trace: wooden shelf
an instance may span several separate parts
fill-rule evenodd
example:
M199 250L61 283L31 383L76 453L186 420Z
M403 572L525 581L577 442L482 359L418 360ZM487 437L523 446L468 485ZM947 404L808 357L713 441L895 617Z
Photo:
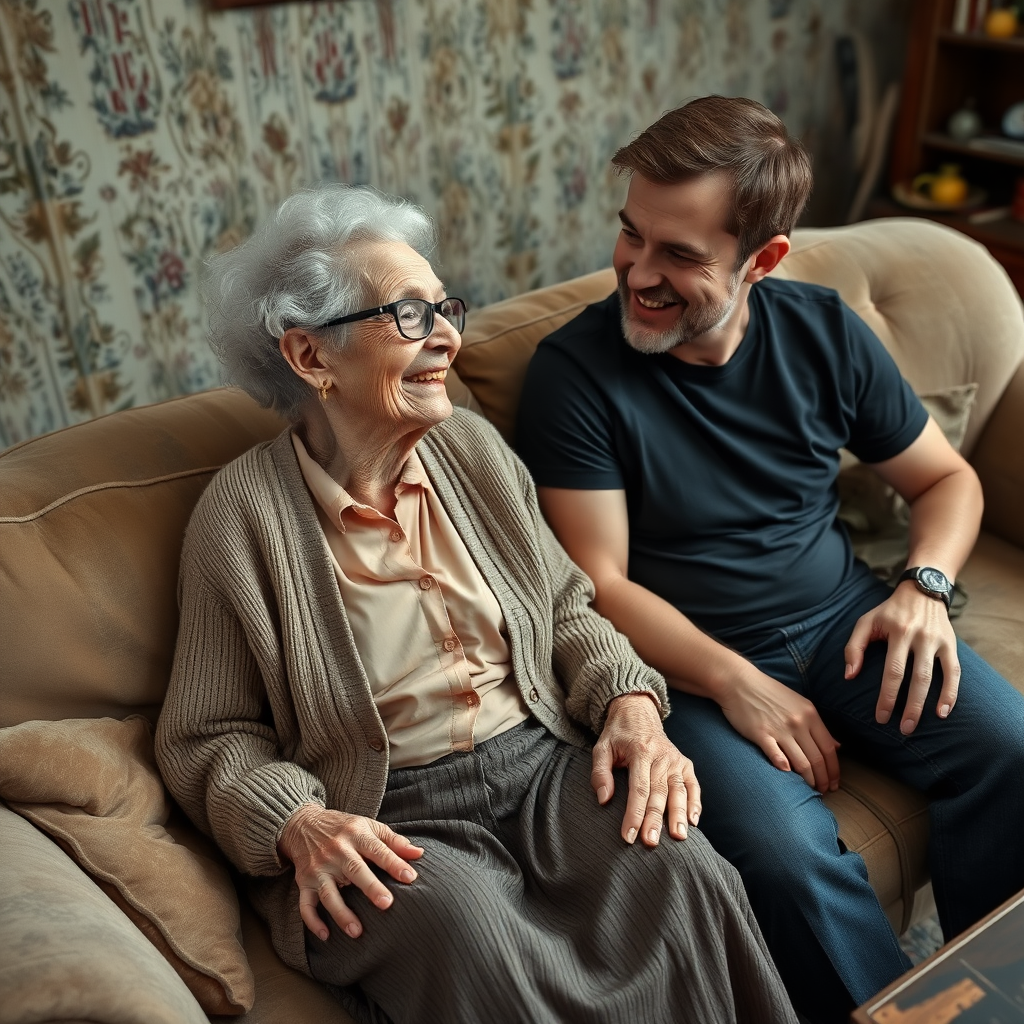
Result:
M937 40L944 44L959 46L1024 53L1024 36L1019 34L1008 38L1000 38L990 37L980 33L958 33L951 30L942 30L937 35Z
M1024 99L1024 33L1003 40L978 33L958 33L951 30L955 0L916 0L908 45L900 110L891 147L890 186L913 181L918 174L935 171L953 155L969 183L986 191L989 206L1009 206L1024 177L1024 153L992 150L958 142L945 132L952 114L971 105L996 138L1007 109ZM967 215L906 209L887 197L869 205L869 216L923 216L961 231L985 245L1004 266L1018 289L1024 296L1024 223L1008 219L980 224L971 223Z
M1024 141L1021 141L1021 154L1017 154L979 147L960 142L944 134L930 131L923 136L923 143L929 147L973 158L996 161L1019 167L1024 168Z
M977 224L970 221L970 213L941 213L904 206L893 199L884 197L876 197L868 206L867 211L868 217L921 217L939 222L956 229L980 241L1003 245L1019 244L1024 248L1024 223L1009 217L1000 220Z

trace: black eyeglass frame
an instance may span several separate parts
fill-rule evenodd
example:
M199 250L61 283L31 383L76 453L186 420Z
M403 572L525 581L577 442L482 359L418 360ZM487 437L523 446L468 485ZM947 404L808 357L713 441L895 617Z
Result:
M440 313L461 335L464 331L467 308L465 300L451 295L435 303L419 298L404 298L385 305L371 308L340 317L318 326L318 330L324 329L381 315L391 315L401 336L410 341L423 340L431 335L434 326L435 314ZM398 314L399 307L410 302L421 303L427 309L426 331L421 337L411 337L403 331ZM458 325L454 323L442 312L441 306L456 301L462 307Z

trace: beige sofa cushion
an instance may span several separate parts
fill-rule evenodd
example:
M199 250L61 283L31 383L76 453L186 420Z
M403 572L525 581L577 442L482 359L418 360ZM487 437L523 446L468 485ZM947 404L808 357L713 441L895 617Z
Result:
M274 951L267 926L246 903L242 905L242 930L244 946L256 980L256 997L254 1006L241 1020L240 1024L354 1024L352 1018L330 994L325 986L305 975L285 965Z
M169 822L171 807L155 765L151 726L139 716L120 722L108 718L49 722L29 722L0 731L0 796L16 811L55 838L102 887L161 952L209 1014L239 1014L253 1005L253 976L241 946L238 903L233 885L219 853L186 822Z
M0 968L0 1024L38 1024L42 1022L82 1020L95 1024L207 1024L207 1018L189 990L153 946L143 940L138 930L56 844L8 808L0 804Z
M1024 692L1024 550L983 530L958 579L970 595L966 608L955 624L957 634L1018 689Z
M586 306L607 296L615 287L615 273L609 268L580 278L518 296L469 313L461 350L454 364L460 376L476 398L484 414L508 441L512 440L517 409L527 366L539 341L583 310Z
M119 719L138 711L154 721L166 691L178 622L176 592L181 543L194 503L217 469L249 447L278 433L284 423L240 392L219 390L108 416L20 444L0 454L0 566L0 649L3 653L3 700L0 704L0 727L35 719L110 717ZM53 642L58 622L61 642Z

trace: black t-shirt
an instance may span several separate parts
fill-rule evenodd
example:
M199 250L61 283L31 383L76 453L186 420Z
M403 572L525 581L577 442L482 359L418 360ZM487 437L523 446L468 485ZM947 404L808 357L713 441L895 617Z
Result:
M700 626L713 633L761 623L793 621L830 597L853 569L853 556L846 532L836 518L838 449L844 446L865 462L880 462L903 452L922 432L928 415L877 337L831 289L768 278L749 290L749 325L739 348L725 365L715 367L687 364L668 354L649 356L631 349L621 334L618 294L592 306L541 342L529 366L519 410L516 448L540 486L575 489L625 489L629 517L629 577L672 603Z

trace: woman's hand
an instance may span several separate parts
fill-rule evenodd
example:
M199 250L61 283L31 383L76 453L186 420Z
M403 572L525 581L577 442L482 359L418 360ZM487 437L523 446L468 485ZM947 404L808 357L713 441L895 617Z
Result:
M326 940L330 934L316 911L317 904L322 903L338 926L354 939L362 933L361 922L341 898L339 887L354 884L381 910L386 910L394 900L392 894L370 869L366 861L371 861L399 881L410 884L418 875L407 862L422 857L423 849L414 845L377 820L327 809L315 804L306 804L299 808L286 823L278 845L279 853L293 863L298 890L300 915L306 927L321 939Z
M665 734L656 702L648 695L638 693L617 697L609 704L604 727L593 751L592 785L602 806L610 800L614 792L613 767L627 767L629 771L629 793L622 828L623 839L632 844L639 835L646 846L656 846L667 814L670 834L677 839L686 839L687 821L696 826L700 812L700 789L690 760L683 756Z

